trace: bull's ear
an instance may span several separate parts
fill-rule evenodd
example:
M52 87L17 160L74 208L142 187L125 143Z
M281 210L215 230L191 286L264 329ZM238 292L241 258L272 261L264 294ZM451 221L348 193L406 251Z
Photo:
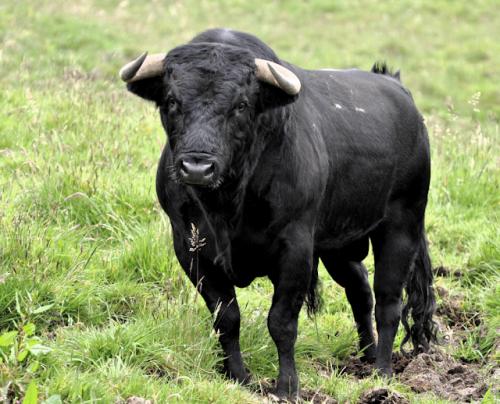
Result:
M297 96L291 96L280 89L266 83L261 83L261 90L259 96L259 101L258 108L260 112L285 106L292 103L296 100Z
M159 103L163 96L163 78L165 70L164 60L167 54L163 53L149 55L146 51L143 54L128 63L121 68L119 72L120 78L127 83L128 90L142 98Z
M163 77L152 77L144 79L127 83L127 89L134 94L144 99L155 102L158 106L164 98L164 88Z

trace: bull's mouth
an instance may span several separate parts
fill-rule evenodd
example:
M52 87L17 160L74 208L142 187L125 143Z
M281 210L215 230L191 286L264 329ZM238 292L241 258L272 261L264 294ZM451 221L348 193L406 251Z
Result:
M207 187L213 184L214 174L213 172L207 175L194 175L189 173L181 167L180 172L180 178L182 182L189 185L193 185Z

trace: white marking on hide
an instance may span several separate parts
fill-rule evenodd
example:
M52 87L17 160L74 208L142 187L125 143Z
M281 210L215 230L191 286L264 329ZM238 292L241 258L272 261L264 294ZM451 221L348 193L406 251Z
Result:
M342 106L341 105L336 103L335 106L337 109L342 109Z
M366 112L363 108L355 107L355 110L358 112L360 112L365 113Z

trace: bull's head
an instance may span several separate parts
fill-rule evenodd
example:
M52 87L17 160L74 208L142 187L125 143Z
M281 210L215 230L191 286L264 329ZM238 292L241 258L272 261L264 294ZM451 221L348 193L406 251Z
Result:
M142 55L122 68L119 73L130 91L143 98L154 101L159 108L162 123L169 137L169 146L173 154L173 177L187 184L217 188L237 163L238 157L253 140L256 117L261 108L261 94L263 87L274 88L288 98L295 96L300 92L301 83L294 73L280 64L267 60L254 58L251 53L243 49L228 45L201 43L193 43L173 49L167 54Z

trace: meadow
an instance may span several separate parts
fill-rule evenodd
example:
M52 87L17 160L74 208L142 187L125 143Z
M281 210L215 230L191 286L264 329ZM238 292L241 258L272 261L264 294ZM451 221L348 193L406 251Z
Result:
M241 0L145 2L104 0L56 1L3 0L0 4L0 401L91 403L146 402L257 403L274 398L260 394L261 387L277 376L277 355L265 325L273 288L264 278L237 292L242 314L242 350L255 382L249 389L224 379L218 371L222 359L208 311L184 275L173 252L169 222L157 203L154 187L156 164L166 139L154 107L127 93L116 73L123 64L144 51L161 52L183 43L205 28L223 26L254 33L274 48L279 57L307 68L332 67L369 69L376 60L386 60L392 67L401 69L403 83L410 88L428 126L432 145L433 173L427 219L427 229L435 273L441 341L438 352L410 361L398 356L406 368L389 381L370 375L352 357L356 347L355 325L343 291L320 269L324 308L313 320L301 313L296 353L304 401L317 402L366 402L373 389L382 389L395 402L443 403L475 400L490 403L499 398L500 372L500 133L500 14L496 0L455 1L431 0L388 2L371 1L245 1ZM427 365L418 374L418 361ZM368 270L373 271L372 259L367 259Z

